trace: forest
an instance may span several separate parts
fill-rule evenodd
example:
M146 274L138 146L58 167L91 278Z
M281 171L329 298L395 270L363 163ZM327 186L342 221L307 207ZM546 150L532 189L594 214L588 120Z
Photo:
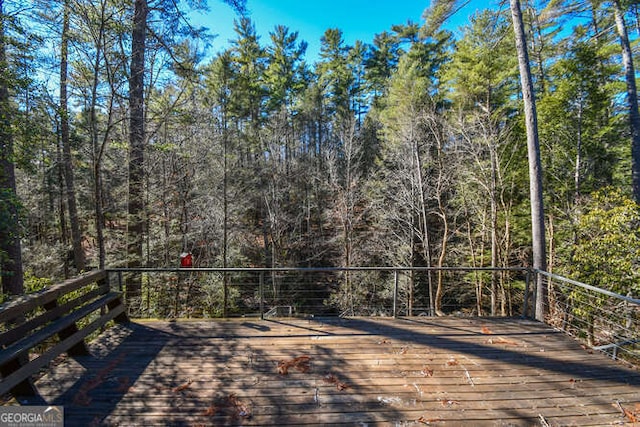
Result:
M399 23L370 39L346 45L341 28L325 29L318 58L310 61L295 28L277 25L265 40L258 36L249 11L251 1L161 0L0 0L0 135L1 147L0 254L3 294L25 293L90 269L110 267L178 267L181 253L192 253L195 267L455 266L486 267L533 266L526 117L510 6L497 4L470 17L457 36L442 26L458 2L438 1L426 5L422 21ZM635 85L640 29L640 1L511 0L520 4L535 98L544 207L545 269L626 295L640 295L640 116ZM206 48L215 29L196 28L188 18L199 11L230 6L236 10L235 37L224 51L213 53Z

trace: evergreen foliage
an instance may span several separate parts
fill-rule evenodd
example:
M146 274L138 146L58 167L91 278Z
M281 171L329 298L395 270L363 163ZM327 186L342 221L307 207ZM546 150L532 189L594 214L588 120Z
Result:
M280 24L262 41L249 14L239 14L229 49L207 56L207 32L188 24L189 11L206 6L203 1L149 1L143 71L143 123L131 123L130 78L134 2L121 0L30 1L27 9L5 0L3 11L7 60L1 76L10 102L3 103L2 134L12 136L12 151L2 153L16 169L17 199L7 187L0 190L0 228L4 237L21 234L26 272L53 280L77 273L80 258L72 250L81 248L88 268L126 265L127 241L135 243L138 266L178 267L180 252L193 252L196 267L293 267L381 265L502 267L532 265L526 139L512 25L504 11L486 10L473 15L456 38L440 25L456 8L457 2L441 1L425 12L425 22L396 25L370 39L348 46L340 28L326 29L316 63L305 57L307 44L295 30ZM611 8L602 2L552 2L544 11L529 5L524 12L538 106L544 190L550 241L549 265L589 283L638 297L638 212L632 196L632 158L625 72ZM324 296L344 310L390 296L389 278L370 277L356 281L346 273L327 284ZM473 286L477 312L508 313L511 297L506 277L478 275L464 278ZM403 298L409 310L434 302L430 310L447 311L445 302L470 296L443 294L442 276L428 275L411 281ZM207 315L221 315L228 276L184 282ZM67 109L60 98L62 39L68 46ZM81 240L72 238L69 191L74 192ZM136 159L129 154L131 127L140 125L136 149ZM274 275L267 280L276 294L290 287ZM132 192L130 170L132 158L138 165ZM68 146L63 142L62 119L68 120ZM240 12L246 12L244 1L226 1ZM21 204L19 222L10 211ZM70 15L67 30L63 24L64 10ZM235 295L249 302L256 295ZM628 11L627 26L637 18Z

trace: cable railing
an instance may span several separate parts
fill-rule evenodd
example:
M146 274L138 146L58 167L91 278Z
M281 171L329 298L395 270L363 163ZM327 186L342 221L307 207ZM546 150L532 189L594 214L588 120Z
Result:
M535 271L546 284L549 294L545 322L554 327L578 339L592 349L605 352L615 359L622 359L640 367L640 299L633 298L632 295L622 295L547 272Z
M549 298L545 305L546 316L544 322L580 340L590 348L606 352L615 358L621 358L640 366L640 300L612 292L550 273L523 268L416 267L328 267L321 268L164 268L108 269L110 283L124 291L129 316L135 318L211 318L254 317L258 318L336 316L346 317L367 316L387 317L452 315L459 316L534 316L536 277L540 278L549 290ZM141 287L133 298L127 291L127 285L137 281Z
M288 317L339 316L431 316L437 314L468 316L496 315L500 316L527 315L530 311L528 284L530 271L524 268L402 267L329 267L321 268L165 268L108 269L110 281L125 291L130 316L146 318ZM133 298L126 291L127 285L136 281L142 285Z

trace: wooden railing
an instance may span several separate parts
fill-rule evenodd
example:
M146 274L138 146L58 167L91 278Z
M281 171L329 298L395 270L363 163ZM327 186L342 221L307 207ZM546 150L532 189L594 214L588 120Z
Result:
M0 306L0 373L2 377L0 381L0 395L10 392L15 396L32 396L37 394L32 380L34 375L61 354L65 352L72 356L88 354L85 339L91 334L102 328L110 321L123 322L128 321L121 293L110 289L105 270L98 270L47 288L39 292L18 297Z

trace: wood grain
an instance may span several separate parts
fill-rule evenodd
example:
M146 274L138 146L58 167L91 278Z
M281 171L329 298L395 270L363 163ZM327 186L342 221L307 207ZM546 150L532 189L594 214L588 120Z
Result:
M206 426L239 425L541 425L542 420L550 425L606 425L631 423L616 404L633 413L640 412L640 372L585 348L570 338L539 323L522 319L452 318L391 318L317 319L280 319L265 321L246 319L211 321L141 321L112 328L91 343L92 356L70 359L54 367L37 385L48 404L64 405L67 425L145 426L149 425ZM286 376L278 373L278 364L290 361ZM298 361L308 361L308 368L295 369Z

